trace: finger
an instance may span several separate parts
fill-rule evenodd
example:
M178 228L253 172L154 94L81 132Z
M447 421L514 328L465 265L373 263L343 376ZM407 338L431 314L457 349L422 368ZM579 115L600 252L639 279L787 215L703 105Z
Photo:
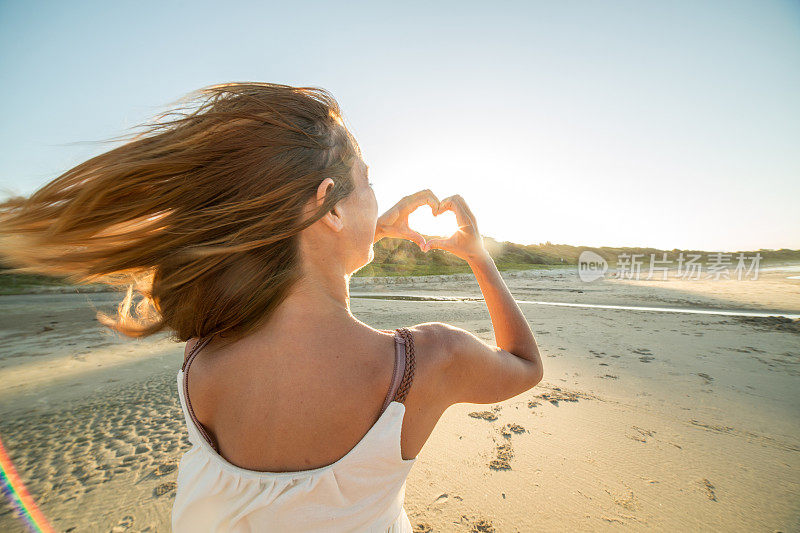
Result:
M471 225L471 221L467 216L461 205L457 203L455 195L440 201L439 208L437 215L447 210L454 212L459 227Z
M449 250L452 244L449 238L447 239L431 239L427 241L423 248L424 251L428 251L432 249L436 249Z
M477 229L477 226L475 218L468 206L465 200L459 195L455 195L454 200L461 208L472 227Z
M456 195L456 198L469 218L470 218L473 223L475 222L475 218L473 214L466 201L460 195Z
M421 206L426 205L430 206L433 213L435 213L439 206L439 200L430 189L425 189L403 198L400 203L400 209L404 215L409 214Z
M415 231L409 229L403 233L403 237L414 242L419 246L421 250L424 250L424 246L426 243L425 237L421 234Z

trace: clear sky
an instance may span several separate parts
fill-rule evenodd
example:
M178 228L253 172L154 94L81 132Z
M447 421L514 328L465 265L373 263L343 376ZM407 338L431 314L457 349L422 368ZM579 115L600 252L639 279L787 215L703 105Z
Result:
M0 187L26 195L74 165L110 147L89 142L117 136L191 90L210 84L232 81L263 81L326 87L337 97L364 153L382 210L413 191L429 187L441 198L458 193L468 201L484 235L527 244L547 241L578 245L645 246L715 250L800 247L800 1L464 2L45 2L0 0Z

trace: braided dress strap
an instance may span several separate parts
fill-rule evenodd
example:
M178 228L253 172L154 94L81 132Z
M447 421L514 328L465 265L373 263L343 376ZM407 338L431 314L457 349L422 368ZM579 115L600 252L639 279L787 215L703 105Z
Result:
M188 383L189 383L188 374L189 367L196 356L212 339L213 335L201 339L194 345L185 359L182 367L183 375L183 390L186 406L191 418L200 434L217 453L219 453L219 449L216 441L197 417L192 406L189 396Z
M395 395L394 400L400 403L403 403L412 384L416 365L415 358L414 343L412 333L406 328L398 328L396 331L403 339L405 343L405 350L406 354L405 363L405 367L403 377Z

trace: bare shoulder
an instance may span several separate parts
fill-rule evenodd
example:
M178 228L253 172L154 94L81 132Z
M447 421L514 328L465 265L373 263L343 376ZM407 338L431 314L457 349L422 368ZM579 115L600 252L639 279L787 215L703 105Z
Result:
M403 458L415 457L421 449L436 425L443 412L454 403L453 381L449 376L449 368L453 360L451 344L452 335L458 335L453 326L439 322L428 322L407 327L413 338L416 367L411 387L404 402L406 411L403 423L402 440Z
M453 325L441 322L428 322L409 327L414 337L415 345L421 343L424 347L425 357L430 358L432 364L442 368L449 366L455 361L457 355L464 345L478 338L468 331Z
M193 411L202 424L208 424L213 417L214 407L217 403L215 382L217 382L213 369L209 368L213 358L207 357L210 347L206 345L198 356L194 358L188 370L184 369L187 374L186 378L189 385L189 393ZM198 338L192 338L186 342L184 353L184 363L199 340Z
M412 334L415 350L416 370L409 400L422 402L434 409L443 410L454 402L454 383L452 378L458 351L464 335L471 335L466 330L441 322L426 322L408 328Z
M464 402L468 403L487 404L505 400L528 390L541 381L543 373L541 364L515 355L483 340L467 330L442 322L430 322L411 328L414 333L419 332L420 341L423 345L422 363L427 365L428 386L438 401L448 405ZM424 361L430 357L430 362Z
M443 368L451 362L454 351L453 347L462 333L468 332L454 326L440 322L426 322L407 328L411 331L415 347L422 357L422 363L433 368Z

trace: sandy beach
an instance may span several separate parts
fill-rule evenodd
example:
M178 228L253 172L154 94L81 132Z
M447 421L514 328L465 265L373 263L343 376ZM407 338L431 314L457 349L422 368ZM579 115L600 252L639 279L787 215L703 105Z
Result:
M764 271L757 281L640 281L609 279L588 283L579 282L575 269L507 272L503 275L533 328L544 357L545 378L538 387L497 405L458 404L447 410L419 456L407 483L406 508L416 531L800 531L800 329L797 322L724 313L800 315L800 280L783 271ZM168 531L178 460L188 447L175 381L184 346L170 342L165 334L141 341L118 338L95 321L95 310L113 311L122 293L69 293L0 296L0 437L31 494L57 531ZM431 321L449 322L493 343L491 321L472 274L418 278L353 278L351 285L353 314L373 327L387 329ZM0 503L0 532L27 531L5 500ZM589 307L593 305L701 310L722 314Z

